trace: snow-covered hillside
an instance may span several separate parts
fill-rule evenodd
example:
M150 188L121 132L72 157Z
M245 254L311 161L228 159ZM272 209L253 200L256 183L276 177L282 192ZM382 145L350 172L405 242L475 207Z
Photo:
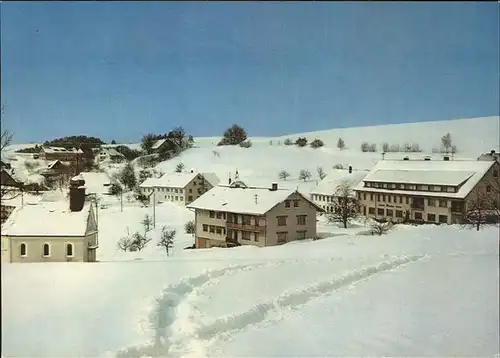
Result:
M124 193L122 202L118 196L103 196L98 206L99 246L97 263L17 264L2 265L2 354L7 356L51 357L146 356L204 357L209 356L254 357L327 356L489 356L499 353L499 258L498 227L485 228L478 232L454 226L397 226L385 236L368 236L365 221L353 222L346 230L319 217L317 230L324 240L295 242L277 247L261 248L245 246L229 249L184 250L194 242L193 235L184 233L184 225L195 217L192 211L172 203L161 203L153 207L145 207L133 199L132 193ZM450 132L458 151L454 159L476 159L480 153L499 148L499 116L463 120L342 129L272 138L250 138L253 147L215 146L220 138L195 138L195 147L170 160L158 164L156 169L165 173L173 171L178 163L202 172L215 172L224 184L238 169L239 177L250 184L265 185L278 182L281 187L298 188L307 195L318 183L317 167L321 165L327 174L334 165L352 166L355 171L368 170L381 158L381 153L361 153L361 142L399 144L417 142L424 151L408 155L419 158L431 154L434 160L442 160L442 155L431 152L446 132ZM141 222L146 215L155 216L156 227L147 233L152 240L141 252L120 252L116 243L123 236L145 230ZM177 230L172 256L167 257L164 249L156 245L163 227ZM284 145L284 138L295 139L300 136L323 139L325 146L317 149ZM5 154L16 159L12 165L19 170L33 165L27 158L12 151ZM27 195L10 200L13 205L41 200L43 196ZM310 170L312 177L305 181L297 179L301 169ZM111 175L120 171L122 164L103 168ZM339 150L336 146L339 137L344 139L348 149ZM404 153L387 153L385 159L401 158ZM277 178L283 169L291 174L285 181Z

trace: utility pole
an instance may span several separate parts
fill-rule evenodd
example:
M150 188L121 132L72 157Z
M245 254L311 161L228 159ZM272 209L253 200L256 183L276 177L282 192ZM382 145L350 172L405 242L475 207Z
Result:
M156 223L155 207L156 205L155 194L156 192L155 187L153 187L153 228L154 228L157 226L155 225Z

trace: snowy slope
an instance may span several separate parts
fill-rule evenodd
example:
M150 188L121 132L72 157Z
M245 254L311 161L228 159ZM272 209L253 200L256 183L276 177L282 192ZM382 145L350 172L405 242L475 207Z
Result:
M136 261L116 263L6 265L2 267L2 326L3 354L7 356L53 357L72 356L118 356L122 357L153 356L200 357L213 356L428 356L491 356L499 353L498 267L499 263L497 227L475 232L448 226L404 227L385 236L349 236L294 243L267 249L245 247L230 249L186 250L167 260L154 262Z

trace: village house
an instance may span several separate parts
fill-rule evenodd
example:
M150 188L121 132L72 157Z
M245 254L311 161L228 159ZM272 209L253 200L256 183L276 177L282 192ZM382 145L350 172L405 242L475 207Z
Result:
M125 156L124 155L113 148L105 148L101 147L101 148L97 150L95 154L94 161L97 165L103 162L112 162L117 163L121 162L125 160Z
M492 150L488 153L482 153L477 159L477 160L484 161L496 161L500 162L500 156L498 152L497 154L495 150Z
M81 180L85 181L86 194L89 195L95 194L100 195L105 195L109 194L110 189L111 185L111 180L107 174L102 172L82 172L77 176L72 179Z
M158 203L168 201L183 205L187 205L209 190L219 184L219 178L213 173L198 173L193 170L188 172L176 173L169 173L165 174L159 178L148 178L139 186L141 194L149 198L150 202Z
M196 200L187 207L195 210L195 244L197 248L224 247L238 245L272 246L296 240L316 237L316 214L324 210L315 204L295 189L278 189L278 185L274 182L270 188L247 187L242 181L235 181L230 185L221 185L214 188Z
M69 202L58 200L54 202L42 201L35 203L29 203L15 209L7 220L2 226L1 239L1 263L8 262L16 263L21 262L96 262L96 251L98 247L98 228L92 204L85 201L85 182L72 180L69 192Z
M63 162L76 162L82 158L83 150L74 148L54 147L42 147L39 153L39 159L43 159L48 161L59 160Z
M324 179L320 181L316 187L311 190L310 195L312 201L327 212L330 213L334 211L334 207L335 193L337 189L344 181L348 182L350 187L353 189L357 186L368 173L368 171L361 170L357 171L352 171L352 167L350 170L338 169L333 169Z
M377 219L384 219L396 222L408 221L432 223L443 223L452 224L464 222L470 199L478 192L495 195L491 183L499 180L500 165L496 161L402 160L380 160L355 188L358 197L362 214Z

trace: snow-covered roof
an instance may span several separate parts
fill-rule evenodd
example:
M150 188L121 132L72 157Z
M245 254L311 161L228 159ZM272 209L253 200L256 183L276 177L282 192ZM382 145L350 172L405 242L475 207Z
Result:
M368 190L382 193L407 194L433 196L441 196L463 198L468 195L495 162L491 161L422 161L396 161L382 160L377 163L363 180L357 185L356 190ZM372 182L376 182L417 184L443 186L457 186L461 185L457 193L444 192L396 190L368 187L364 187L364 182Z
M80 154L84 152L80 149L72 148L56 147L50 146L48 147L42 147L43 151L46 153L71 153L75 154L78 153Z
M78 176L74 177L78 179L83 179L85 182L86 194L105 194L109 193L109 189L111 184L111 180L106 173L98 172L81 172Z
M91 208L89 203L85 204L81 212L70 212L68 201L51 202L39 202L36 204L27 204L14 210L2 227L2 235L9 236L50 237L84 237L87 230L87 223Z
M368 171L353 171L350 175L348 170L340 169L334 169L322 180L321 180L317 186L311 190L311 194L333 195L339 185L345 180L351 182L352 188L356 187L365 177L368 173Z
M109 156L114 157L118 156L119 157L124 157L124 155L116 150L117 149L111 148L104 148L106 147L99 149L99 153L104 152L108 154Z
M61 163L60 160L56 159L58 160L55 160L48 162L47 168L50 169L52 169L58 162Z
M157 149L167 141L167 139L159 139L161 140L157 140L152 147L153 150Z
M197 175L202 174L195 172L183 172L179 173L167 173L159 178L148 178L139 186L143 188L154 187L152 186L158 187L179 188L183 188L193 180Z
M219 178L215 173L209 172L205 172L200 174L205 178L205 180L208 182L213 186L215 187L216 186L220 183L220 179Z
M267 188L232 188L228 186L217 186L204 194L186 207L190 208L206 210L222 211L236 213L258 215L263 215L273 208L273 207L287 199L291 195L297 190L285 189L280 189L272 191ZM303 195L299 193L302 196L309 202L314 205L320 210L323 210L318 207Z

